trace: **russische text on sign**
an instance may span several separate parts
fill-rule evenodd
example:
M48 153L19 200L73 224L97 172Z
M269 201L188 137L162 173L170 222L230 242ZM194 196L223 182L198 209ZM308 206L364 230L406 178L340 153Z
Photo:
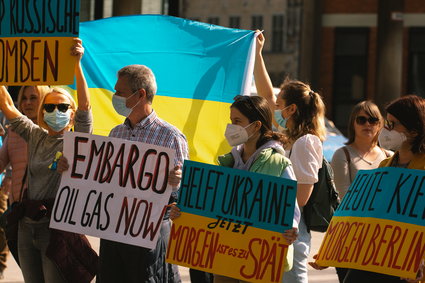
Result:
M0 0L0 83L8 85L43 85L72 84L76 59L70 53L70 49L73 44L73 38L78 36L79 24L79 11L80 5L79 0L51 0L47 1L27 0Z

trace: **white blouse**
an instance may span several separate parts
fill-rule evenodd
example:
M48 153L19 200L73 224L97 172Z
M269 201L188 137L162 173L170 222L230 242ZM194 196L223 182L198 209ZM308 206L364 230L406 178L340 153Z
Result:
M323 153L323 148L321 140L317 136L310 134L306 134L296 140L291 149L286 150L286 156L291 160L294 171L298 184L315 184L318 180L318 170L322 167Z

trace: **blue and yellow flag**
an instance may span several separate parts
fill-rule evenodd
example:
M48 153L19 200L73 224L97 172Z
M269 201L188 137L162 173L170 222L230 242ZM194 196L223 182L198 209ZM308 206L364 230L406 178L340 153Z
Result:
M111 101L118 70L126 65L135 64L143 64L152 69L157 79L158 89L152 106L159 116L182 130L188 139L191 159L208 163L214 163L217 155L223 153L230 148L224 138L225 127L229 120L229 107L235 95L249 93L252 76L252 50L254 46L254 31L233 29L162 15L136 15L138 16L115 17L80 24L80 36L86 51L82 63L91 93L94 116L95 134L107 135L111 128L122 122L124 118L116 113L112 106Z

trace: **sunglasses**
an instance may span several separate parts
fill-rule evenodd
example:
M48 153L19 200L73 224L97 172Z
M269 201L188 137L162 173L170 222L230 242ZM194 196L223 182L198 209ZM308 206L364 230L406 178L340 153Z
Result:
M60 112L64 112L64 113L69 109L70 105L70 104L65 103L61 103L59 104L44 104L43 107L46 112L50 113L54 111L56 107Z
M365 125L367 121L370 125L375 125L379 123L379 119L374 117L357 116L355 122L359 125Z

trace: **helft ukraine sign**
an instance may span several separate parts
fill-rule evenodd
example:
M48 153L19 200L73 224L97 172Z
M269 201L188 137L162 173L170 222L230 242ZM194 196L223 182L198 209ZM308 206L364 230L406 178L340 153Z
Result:
M80 133L66 132L64 146L64 154L69 163L69 170L64 172L52 212L50 227L62 230L95 236L106 239L149 248L154 248L159 235L164 214L172 189L168 183L169 172L174 166L174 151L168 148L132 141Z
M173 263L209 272L252 282L280 282L283 274L288 245L282 235L284 231L292 228L296 193L296 181L228 168L190 161L185 161L178 205L182 212L181 216L174 221L170 235L167 253L167 261Z
M73 44L73 38L78 36L79 26L79 11L80 5L79 0L51 0L47 1L27 0L0 0L0 83L6 85L32 85L69 84L73 83L75 59L70 53L70 49Z
M381 169L359 171L343 199L330 224L323 241L316 261L319 265L326 266L346 267L414 279L425 253L425 172L421 170L394 168L379 168Z

